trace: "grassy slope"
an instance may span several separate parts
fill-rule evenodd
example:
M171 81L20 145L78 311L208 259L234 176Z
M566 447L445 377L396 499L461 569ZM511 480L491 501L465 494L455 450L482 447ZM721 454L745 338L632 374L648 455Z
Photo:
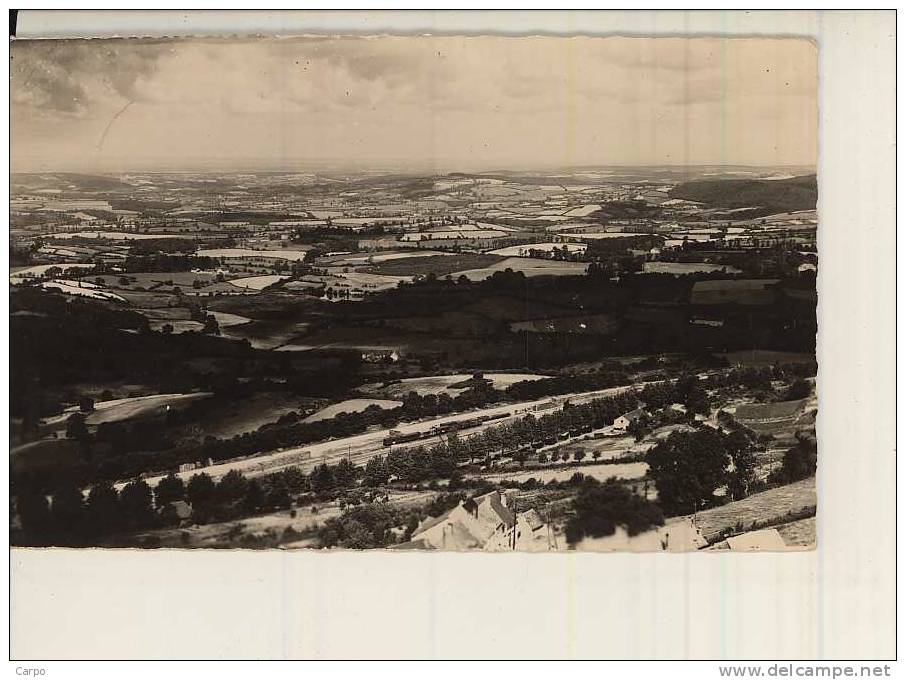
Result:
M814 209L817 201L817 184L815 174L783 180L708 180L688 182L676 186L670 193L670 197L701 202L724 208L736 208L754 206L764 206L779 212Z

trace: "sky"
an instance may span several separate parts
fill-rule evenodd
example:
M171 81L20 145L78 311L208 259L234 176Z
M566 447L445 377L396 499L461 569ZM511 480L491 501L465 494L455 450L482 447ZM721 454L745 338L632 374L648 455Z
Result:
M209 40L45 40L13 42L11 49L12 171L114 172L220 170L274 170L319 167L342 169L395 168L444 172L612 165L816 165L817 148L817 47L801 39L480 37L354 37Z

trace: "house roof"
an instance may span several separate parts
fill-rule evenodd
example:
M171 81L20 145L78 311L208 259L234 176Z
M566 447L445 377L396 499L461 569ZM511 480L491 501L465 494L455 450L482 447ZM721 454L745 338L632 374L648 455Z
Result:
M647 414L643 408L638 408L619 416L622 418L624 418L630 421L634 421Z
M422 521L415 530L414 535L418 535L442 522L447 519L452 511L451 509L436 517L429 517Z
M480 549L484 547L486 541L486 537L477 536L465 526L457 522L452 522L445 528L444 547L448 549L461 550L467 550Z
M432 546L422 539L417 539L406 542L389 546L389 549L394 550L433 550Z
M749 532L728 538L726 542L731 550L751 551L762 550L783 550L787 547L785 542L777 530L772 528Z
M533 531L538 529L545 525L536 510L533 508L521 514L525 521Z
M445 549L464 550L484 547L489 537L502 525L509 529L516 525L516 515L504 505L500 492L494 491L487 494L470 499L438 516L425 519L417 528L413 534L414 539L407 544L403 544L395 549L419 549L416 543L430 544L422 538L427 531L442 524L442 544ZM476 520L466 520L464 515L452 516L452 512L458 508L463 508L469 516ZM541 526L539 517L537 525Z
M502 503L500 493L496 491L472 499L480 506L486 503L495 513L499 517L500 521L508 527L512 527L515 523L515 514Z

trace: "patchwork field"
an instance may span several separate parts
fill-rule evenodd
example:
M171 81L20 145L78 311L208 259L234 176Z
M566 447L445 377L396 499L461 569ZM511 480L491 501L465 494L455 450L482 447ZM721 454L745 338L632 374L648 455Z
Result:
M199 332L204 329L204 325L200 322L189 319L176 319L172 320L149 318L149 327L154 331L162 331L167 326L171 328L173 333L195 332ZM142 310L144 314L147 310Z
M604 232L600 231L590 232L580 232L572 231L569 233L560 233L556 236L564 237L579 238L589 240L594 240L637 237L642 234L631 232ZM562 230L567 228L572 229L587 228L588 225L575 225L575 227L568 227L564 224L556 228Z
M394 288L402 281L407 281L411 280L411 276L385 275L362 271L352 271L348 272L338 271L333 268L328 269L333 275L337 276L340 281L347 286L354 289L376 291Z
M118 295L125 299L132 306L143 310L168 308L173 305L174 297L172 294L162 292L144 291L118 291Z
M160 394L95 402L93 411L87 415L86 420L87 425L96 425L162 413L173 407L180 406L212 396L210 392L200 392L185 394ZM79 407L75 406L67 409L60 415L45 421L48 425L58 422L64 422L71 415L79 411Z
M246 324L252 322L249 318L242 316L225 312L215 311L209 311L208 313L214 316L217 321L220 328L222 329Z
M386 410L395 408L402 405L402 402L393 400L371 399L349 399L329 406L305 418L303 422L309 423L332 418L341 413L355 413L363 411L373 406Z
M201 419L192 424L201 428L206 435L221 438L228 438L247 432L254 431L266 424L275 422L281 417L293 411L298 412L302 405L302 398L283 392L261 392L237 401L227 402L220 401L205 412Z
M510 269L516 272L522 272L526 277L539 276L579 276L584 275L588 267L588 263L558 261L525 257L509 257L489 266L453 272L451 275L454 279L463 276L473 281L481 281L491 276L496 272Z
M576 451L585 451L587 459L592 459L594 453L599 453L599 460L611 460L628 457L638 453L643 453L653 445L650 441L636 443L634 437L628 436L611 437L607 436L599 439L590 439L573 442L559 449L572 457Z
M433 272L436 276L441 277L466 270L490 267L503 260L500 256L486 254L452 254L448 255L432 255L428 257L402 257L376 263L365 268L366 272L391 276L409 276L426 275Z
M65 272L75 269L87 271L96 266L90 263L82 263L74 264L46 264L27 267L19 267L11 268L10 279L10 283L17 283L42 276L50 269L59 269Z
M37 472L43 470L57 470L68 468L80 461L80 457L77 442L67 439L45 439L10 448L10 471L14 474L29 472Z
M125 275L106 275L98 277L89 277L92 282L96 280L107 289L114 290L128 300L133 293L149 292L172 293L178 291L182 294L192 296L208 296L216 294L226 294L237 295L255 291L254 286L235 284L244 280L240 278L229 281L218 281L214 272L138 272ZM247 277L253 280L263 277Z
M251 321L247 323L229 325L221 327L221 334L225 337L241 340L247 340L254 349L276 349L307 333L310 327L308 322L287 322ZM223 312L210 311L214 314L223 314ZM239 318L245 318L238 315L230 315Z
M288 276L272 275L244 277L230 280L229 284L236 287L254 290L261 290L265 288L288 278Z
M669 262L645 262L643 266L645 273L664 273L680 275L703 272L709 272L724 271L729 274L741 273L741 270L732 266L719 264L701 263Z
M52 233L44 235L44 238L55 239L73 239L77 238L88 239L102 239L127 241L132 240L141 240L171 238L193 238L193 235L162 233L148 234L128 232L83 230L85 231L65 232Z
M754 227L727 228L734 218L757 214L749 207L737 215L701 204L668 200L677 183L702 171L671 168L609 172L493 172L501 177L384 172L152 173L78 179L73 173L33 173L20 180L34 184L11 211L11 260L23 265L10 274L14 349L10 459L15 545L99 543L126 547L369 548L408 537L416 520L442 512L448 499L384 526L379 504L421 502L448 492L472 496L495 487L516 491L511 508L539 514L523 518L566 550L562 531L620 518L624 511L647 515L642 505L597 508L581 479L616 480L641 499L658 500L645 454L678 430L688 430L671 455L714 453L714 465L684 466L668 458L659 477L663 505L672 513L690 513L715 488L723 495L695 516L709 540L774 526L791 546L814 543L815 479L779 487L811 467L817 403L809 367L783 367L763 373L728 368L814 361L814 354L731 349L761 347L811 350L814 341L813 276L797 268L817 261L816 245L806 229L763 230L774 245L724 242L722 235L756 236ZM139 478L153 486L172 473L185 482L201 471L220 481L232 470L256 484L230 479L208 498L191 493L195 513L165 506L164 488L150 507L131 489L105 508L95 503L74 522L63 506L43 512L44 497L61 499L61 480L82 490L106 480L120 490ZM60 213L41 208L41 186L69 196L83 180L109 184L112 215ZM733 471L718 449L751 446L757 494L728 503ZM639 439L613 427L614 418L642 406L652 415L640 421ZM727 417L764 437L722 439L705 428L732 426ZM362 467L390 450L392 475L380 480ZM299 477L344 461L357 467L355 476L321 470L307 481ZM669 486L704 492L669 504ZM159 225L131 235L124 224ZM74 273L65 261L96 263ZM799 437L803 461L789 453ZM68 232L37 240L53 227ZM649 262L662 257L703 262ZM364 502L372 507L340 516ZM121 231L97 232L103 223Z
M318 259L318 264L326 264L340 266L356 266L376 264L400 259L442 256L452 256L453 254L440 251L422 250L410 249L398 252L385 252L366 254L359 253L354 255L349 255L322 257Z
M800 400L768 403L759 403L741 404L731 409L737 421L760 434L769 434L777 436L785 432L789 436L799 426L814 427L814 421L806 411L809 404L809 398Z
M40 284L42 288L58 290L68 295L90 298L100 300L112 300L124 302L124 298L114 293L109 292L97 287L79 285L75 282L67 282L52 280L50 281L44 281Z
M298 247L294 249L264 250L255 250L244 248L231 248L205 249L197 251L197 255L201 257L222 258L263 258L280 259L292 261L300 261L304 259L307 253L311 248Z
M471 374L454 374L456 375L433 376L404 379L388 385L376 384L362 386L361 391L390 398L402 398L411 392L415 392L422 396L431 395L448 394L455 397L468 387L452 387L471 378ZM549 377L541 374L511 373L489 373L482 376L489 381L495 389L504 389L510 385L518 382L539 380Z
M551 252L555 250L559 250L572 253L583 252L587 249L587 245L582 243L565 243L544 242L525 244L503 248L491 251L489 254L507 257L529 257L531 251Z

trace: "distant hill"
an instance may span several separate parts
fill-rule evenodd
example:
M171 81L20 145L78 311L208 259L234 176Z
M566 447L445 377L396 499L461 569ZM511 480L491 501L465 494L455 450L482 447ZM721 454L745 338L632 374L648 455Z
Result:
M754 206L763 206L774 212L780 212L815 209L817 202L817 182L815 174L779 180L765 180L733 179L692 181L677 185L670 193L671 198L683 199L705 203L718 207L735 208Z
M75 173L52 172L54 173L12 173L11 178L11 183L14 187L33 190L41 188L72 189L88 191L120 190L130 188L115 176Z

